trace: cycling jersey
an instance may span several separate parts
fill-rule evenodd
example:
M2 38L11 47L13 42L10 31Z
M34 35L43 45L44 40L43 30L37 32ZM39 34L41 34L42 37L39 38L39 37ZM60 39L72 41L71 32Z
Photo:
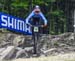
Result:
M41 21L43 21L45 26L46 24L47 26L47 20L44 16L42 12L40 12L37 14L35 14L34 9L31 14L26 18L26 23L28 24L32 24L30 22L32 21L30 20L33 16L35 19L35 20L39 19L40 17ZM36 18L37 18L38 19L36 19Z

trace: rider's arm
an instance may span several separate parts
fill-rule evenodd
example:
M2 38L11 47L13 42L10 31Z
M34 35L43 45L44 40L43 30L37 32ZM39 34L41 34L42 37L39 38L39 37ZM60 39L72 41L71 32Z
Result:
M41 11L40 14L40 15L44 21L44 25L47 26L47 20Z
M34 15L34 11L32 11L28 17L26 19L26 24L31 25L29 22L31 17Z

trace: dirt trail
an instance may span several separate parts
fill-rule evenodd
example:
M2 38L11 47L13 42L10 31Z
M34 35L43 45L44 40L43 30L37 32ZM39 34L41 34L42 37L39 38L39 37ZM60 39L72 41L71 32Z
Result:
M43 57L35 58L31 58L21 59L21 58L13 60L14 61L75 61L75 52L71 52L73 53L60 54L56 56Z

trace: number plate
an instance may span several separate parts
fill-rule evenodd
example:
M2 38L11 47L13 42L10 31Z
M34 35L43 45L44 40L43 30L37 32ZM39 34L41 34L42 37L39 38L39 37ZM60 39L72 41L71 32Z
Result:
M34 32L38 32L39 31L38 27L34 27Z

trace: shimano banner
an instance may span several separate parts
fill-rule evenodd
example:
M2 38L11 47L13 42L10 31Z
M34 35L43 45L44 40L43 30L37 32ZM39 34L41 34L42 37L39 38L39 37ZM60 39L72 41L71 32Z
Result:
M0 28L6 28L10 30L17 31L15 32L20 32L27 35L31 35L32 34L31 29L31 27L26 24L25 20L23 20L19 18L17 18L13 16L6 14L5 14L1 12L0 13Z

